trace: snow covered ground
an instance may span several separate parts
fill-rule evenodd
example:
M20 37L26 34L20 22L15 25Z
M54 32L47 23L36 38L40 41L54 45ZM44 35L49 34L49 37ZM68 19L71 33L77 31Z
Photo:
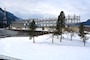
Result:
M58 40L56 36L54 36L54 42L52 45L52 34L45 34L47 35L43 35L41 36L35 37L35 43L33 43L33 41L28 38L30 37L12 37L4 38L0 38L0 54L3 55L12 57L17 58L24 60L90 60L90 39L88 40L87 41L86 45L84 48L82 40L76 35L78 34L75 34L72 41L70 39L70 34L64 34L63 37L64 37L62 41L63 42L59 42L59 38ZM86 35L89 37L90 37L90 35Z

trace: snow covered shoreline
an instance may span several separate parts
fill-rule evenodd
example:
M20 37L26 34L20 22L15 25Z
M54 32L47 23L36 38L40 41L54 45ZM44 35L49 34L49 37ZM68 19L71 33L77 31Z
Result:
M59 42L59 38L58 40L57 37L54 37L54 42L52 45L52 34L47 34L45 35L44 35L36 37L35 38L36 43L33 43L32 40L29 39L29 37L10 37L2 39L0 39L0 54L8 56L13 57L24 60L90 60L90 39L88 40L85 47L84 48L83 43L77 35L74 36L72 41L71 42L70 37L67 33L67 35L63 35L64 37L62 41L63 42Z

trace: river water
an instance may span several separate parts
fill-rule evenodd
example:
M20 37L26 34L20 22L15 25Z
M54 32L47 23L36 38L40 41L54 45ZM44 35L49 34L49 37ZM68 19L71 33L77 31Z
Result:
M5 29L4 28L0 28L0 38L5 37L14 36L18 34L18 31L14 31Z

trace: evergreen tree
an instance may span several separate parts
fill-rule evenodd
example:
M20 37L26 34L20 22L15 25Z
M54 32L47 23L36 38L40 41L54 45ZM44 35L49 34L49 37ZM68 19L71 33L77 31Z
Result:
M59 17L58 15L58 19L56 25L57 34L61 35L60 42L62 41L62 29L66 28L65 27L65 15L63 11L61 11Z
M33 43L35 43L34 37L35 33L36 25L35 26L35 21L33 20L30 24L30 33L29 31L30 38L33 38Z
M84 27L83 23L81 23L79 29L79 35L83 40L84 45L85 47L86 39L84 31Z

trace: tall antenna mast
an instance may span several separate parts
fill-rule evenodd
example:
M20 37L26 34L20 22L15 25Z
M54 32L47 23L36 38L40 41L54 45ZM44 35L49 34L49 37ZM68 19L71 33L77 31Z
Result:
M6 24L7 24L6 12L6 8L4 8L4 12L3 23Z

